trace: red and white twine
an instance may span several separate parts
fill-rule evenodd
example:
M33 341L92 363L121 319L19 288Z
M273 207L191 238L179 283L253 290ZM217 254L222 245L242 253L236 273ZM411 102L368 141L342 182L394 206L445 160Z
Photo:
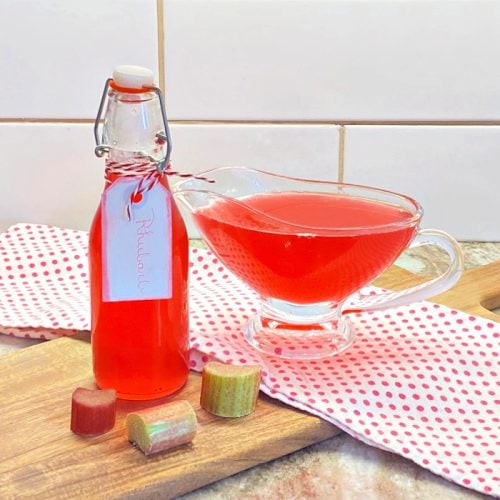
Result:
M106 162L105 173L106 184L109 185L112 181L111 179L116 176L123 177L138 178L137 185L130 195L129 200L126 206L126 212L128 220L131 220L131 210L132 204L143 198L141 195L153 189L164 175L174 175L183 178L193 178L211 183L215 182L205 177L187 173L182 173L171 169L171 163L168 164L164 170L158 170L157 164L147 160L143 161L131 162L126 163L113 161L108 158Z

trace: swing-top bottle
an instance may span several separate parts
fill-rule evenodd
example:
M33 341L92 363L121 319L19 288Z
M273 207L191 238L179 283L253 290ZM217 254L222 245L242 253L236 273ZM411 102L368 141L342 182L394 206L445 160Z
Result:
M104 191L90 230L89 249L91 301L91 337L94 375L99 388L114 388L122 399L153 399L174 393L186 383L188 371L188 304L187 299L188 243L185 225L173 199L165 171L169 160L171 143L161 91L153 85L153 72L140 67L120 65L106 83L95 127L96 154L106 157Z

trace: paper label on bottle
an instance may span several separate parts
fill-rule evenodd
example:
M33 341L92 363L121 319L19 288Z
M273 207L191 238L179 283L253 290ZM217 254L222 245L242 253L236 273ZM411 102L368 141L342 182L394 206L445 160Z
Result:
M137 179L124 178L116 180L103 194L101 202L102 220L102 255L103 301L108 302L165 299L172 298L172 253L171 194L165 187L158 183L149 191L143 193L140 202L129 204L130 220L127 214L127 205L130 201L130 197L137 185Z

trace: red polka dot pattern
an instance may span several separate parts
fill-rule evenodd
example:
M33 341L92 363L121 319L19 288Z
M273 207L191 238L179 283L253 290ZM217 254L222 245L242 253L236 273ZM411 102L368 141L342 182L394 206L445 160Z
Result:
M499 348L500 324L436 304L423 302L384 311L351 315L357 334L355 343L347 352L335 357L314 361L292 361L264 355L252 349L244 340L241 332L248 317L256 311L258 299L252 291L227 271L212 253L198 249L191 249L190 269L191 368L199 371L211 358L235 364L259 363L263 365L262 391L275 398L328 420L353 436L371 445L397 453L444 477L468 488L492 495L500 496L499 461ZM18 336L50 339L88 328L87 233L36 225L18 224L0 236L0 331ZM377 293L377 288L369 288L363 293Z
M0 332L12 335L29 338L51 339L89 329L87 245L88 236L86 232L29 224L17 224L0 236Z

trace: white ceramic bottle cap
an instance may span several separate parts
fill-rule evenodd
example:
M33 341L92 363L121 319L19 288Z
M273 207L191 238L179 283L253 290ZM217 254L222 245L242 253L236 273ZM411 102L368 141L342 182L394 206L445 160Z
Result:
M154 83L154 76L152 71L144 67L131 65L120 65L115 68L113 72L113 81L120 87L134 89L141 89L145 86L152 86Z

